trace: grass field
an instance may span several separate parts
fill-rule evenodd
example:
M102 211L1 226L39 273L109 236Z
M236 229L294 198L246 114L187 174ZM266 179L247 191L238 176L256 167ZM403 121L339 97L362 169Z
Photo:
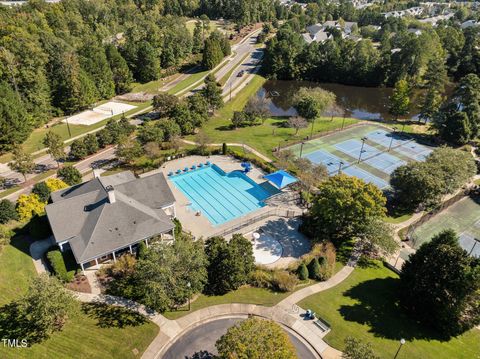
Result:
M469 359L480 358L480 330L474 329L448 341L440 341L437 334L423 328L403 314L397 303L396 294L398 283L398 276L380 264L366 268L358 268L344 281L332 289L313 295L298 303L304 309L309 308L316 312L319 317L327 321L331 325L332 331L323 339L330 345L340 350L344 348L344 339L348 336L353 336L365 342L370 342L377 355L381 358L393 358L397 349L401 338L407 339L397 359L405 358L416 359L432 358L439 359Z
M266 120L264 124L254 126L235 129L231 129L231 120L234 111L238 111L242 110L250 97L254 95L262 86L266 80L261 76L255 75L242 91L241 91L230 101L226 103L224 107L217 112L216 116L212 117L202 128L209 138L211 142L232 142L248 144L266 155L272 158L272 150L280 145L284 146L292 141L300 140L310 134L311 128L301 129L296 137L294 129L282 127L283 123L286 119L276 118L271 118ZM315 122L314 134L323 132L341 127L343 118L335 118L331 122L329 117L328 119L320 119ZM346 118L345 125L356 123L358 120Z
M205 36L208 36L209 33L215 31L218 27L219 26L217 22L218 21L211 20L209 26L209 28L206 33ZM190 32L193 36L193 34L197 20L190 20L186 22L186 27Z
M83 310L79 316L69 321L62 332L53 335L43 342L26 349L11 349L0 346L0 358L46 358L134 358L139 357L157 334L159 329L156 325L148 321L143 323L136 321L131 321L131 314L127 317L123 310L111 307L107 307L96 312L91 310L89 314ZM27 253L29 244L25 238L16 238L11 245L5 247L0 254L0 307L18 298L26 292L30 278L36 274L31 257ZM115 322L121 318L125 326L121 328L121 323ZM87 306L86 308L95 309Z
M209 69L204 71L196 72L189 76L185 79L181 81L168 91L169 94L180 94L188 89L197 82L199 81L209 73Z

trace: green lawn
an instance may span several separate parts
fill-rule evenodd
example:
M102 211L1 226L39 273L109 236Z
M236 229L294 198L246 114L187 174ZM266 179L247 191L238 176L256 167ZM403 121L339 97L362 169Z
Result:
M357 268L344 282L333 288L309 297L298 304L305 309L309 308L315 311L319 317L325 320L331 325L332 331L325 337L325 341L335 348L343 350L345 337L352 336L371 343L374 350L380 358L393 358L399 345L399 340L404 337L407 341L397 359L408 358L434 358L438 359L447 358L465 359L480 358L480 330L474 329L456 338L446 341L439 340L436 334L421 327L403 314L398 305L396 298L396 293L398 282L398 276L379 263L378 265L365 268Z
M412 213L406 213L408 214L404 214L397 216L388 216L385 218L385 222L392 224L398 224L406 221L410 219L413 215Z
M187 90L193 85L200 80L209 73L209 70L204 70L206 71L202 71L194 73L189 76L185 79L176 84L176 85L167 92L170 94L176 94L178 95Z
M131 315L126 316L124 311L119 308L107 307L95 312L86 313L83 310L79 316L69 321L62 332L54 334L48 339L27 349L8 349L0 345L0 358L113 358L138 358L158 333L159 328L153 323L148 321L143 323L133 320ZM31 257L27 254L29 244L24 238L16 238L11 245L5 247L0 254L0 307L24 294L28 286L29 279L35 275L35 271ZM94 309L91 305L84 308ZM118 318L124 320L119 323Z
M194 31L196 23L196 20L192 20L194 21L187 21L186 23L186 27L192 35ZM218 24L216 21L212 20L211 20L209 24L209 26L208 33L215 31L219 25ZM209 35L207 34L206 34L207 37Z
M300 130L297 136L294 135L295 129L281 127L285 119L281 118L270 118L260 125L235 129L231 129L231 120L234 111L239 111L243 109L249 98L255 94L262 86L266 80L261 76L255 75L251 81L230 101L226 103L224 107L217 112L216 116L212 117L202 128L212 142L218 143L227 142L245 143L253 147L267 156L272 157L272 150L279 145L284 146L290 142L297 141L310 135L311 127ZM315 121L314 134L342 127L343 118L334 118L332 122L330 119L322 118ZM345 126L358 122L358 120L346 118L345 122Z

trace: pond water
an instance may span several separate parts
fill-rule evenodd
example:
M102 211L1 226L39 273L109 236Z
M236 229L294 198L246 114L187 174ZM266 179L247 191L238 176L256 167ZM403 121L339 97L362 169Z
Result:
M273 116L292 116L296 115L296 110L292 107L294 95L298 91L300 87L319 87L332 92L336 95L336 103L345 113L346 117L351 117L364 120L383 120L393 118L388 114L389 100L389 96L392 94L393 88L382 88L360 87L328 83L317 83L305 81L291 81L269 80L264 85L257 93L257 96L269 98L269 107ZM418 119L418 104L420 100L420 94L418 91L413 94L410 112L408 119ZM335 114L335 116L343 116L343 114Z

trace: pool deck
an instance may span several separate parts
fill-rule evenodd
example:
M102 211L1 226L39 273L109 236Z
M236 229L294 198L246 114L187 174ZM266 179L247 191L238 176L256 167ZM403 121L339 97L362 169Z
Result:
M173 182L167 179L167 182L176 200L176 215L182 224L185 231L189 232L197 238L206 238L242 222L248 219L269 211L273 207L266 206L218 226L213 226L206 216L196 216L195 212L189 208L190 202L184 194L180 190L176 188ZM158 172L163 173L168 179L168 172L175 172L179 169L181 169L209 161L213 164L215 164L227 173L236 170L242 170L241 161L229 156L214 155L216 156L190 156L172 160L164 163L162 167L157 170L148 173L148 175ZM260 184L266 181L263 177L265 173L253 165L252 170L246 175L251 179Z

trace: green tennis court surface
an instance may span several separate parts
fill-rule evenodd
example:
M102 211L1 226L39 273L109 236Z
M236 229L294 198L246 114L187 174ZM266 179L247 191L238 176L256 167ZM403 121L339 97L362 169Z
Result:
M334 175L340 172L363 179L366 183L372 183L383 190L388 187L391 173L398 167L413 161L423 161L432 152L432 148L419 144L406 134L391 131L387 128L372 124L366 124L341 131L299 144L288 147L297 157L308 158L312 163L325 165L329 174Z
M469 253L480 258L480 243L475 244L475 239L480 240L480 197L468 197L459 201L433 217L428 221L417 228L413 233L411 237L413 243L416 249L425 242L430 241L433 236L443 230L450 228L456 231L460 236L460 245Z

